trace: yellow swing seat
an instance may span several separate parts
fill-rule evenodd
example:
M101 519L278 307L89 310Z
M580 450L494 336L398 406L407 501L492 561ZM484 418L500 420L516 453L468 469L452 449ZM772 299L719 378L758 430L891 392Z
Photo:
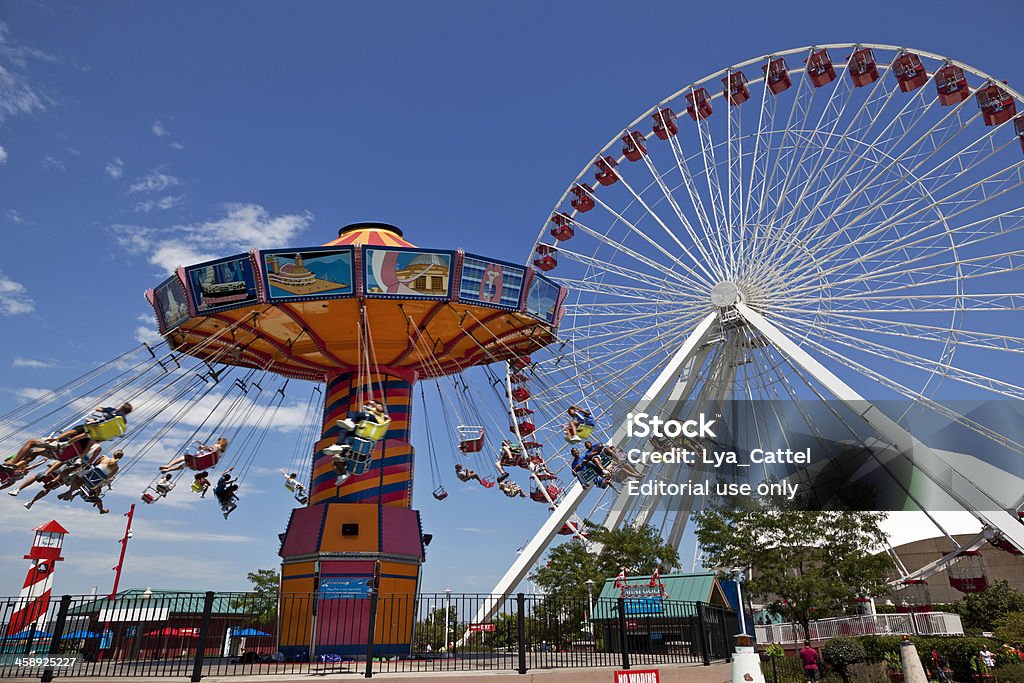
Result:
M378 441L384 438L388 430L391 423L391 418L383 418L381 421L367 420L362 421L357 425L355 433L357 437L373 441Z
M118 415L110 419L100 422L88 423L84 426L88 435L93 441L99 442L109 440L126 433L126 422L124 417Z

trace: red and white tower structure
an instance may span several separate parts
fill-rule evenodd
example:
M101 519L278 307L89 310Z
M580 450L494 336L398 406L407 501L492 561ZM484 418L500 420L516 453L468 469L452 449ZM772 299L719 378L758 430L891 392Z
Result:
M35 536L29 553L23 557L32 561L17 603L17 607L7 627L6 635L11 636L30 628L41 629L49 605L52 586L52 576L57 562L64 560L61 554L63 536L70 533L53 519L45 524L35 529Z

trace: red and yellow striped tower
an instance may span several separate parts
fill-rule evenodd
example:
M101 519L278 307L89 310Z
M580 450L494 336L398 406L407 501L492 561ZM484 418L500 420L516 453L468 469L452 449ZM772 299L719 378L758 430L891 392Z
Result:
M327 383L320 441L315 445L307 506L293 511L279 553L282 559L282 594L279 649L289 656L362 653L368 638L369 588L388 598L388 618L376 621L375 652L383 655L409 652L420 566L424 556L419 513L412 508L414 453L410 441L412 389L416 381L458 373L472 366L522 358L554 341L565 290L529 267L453 249L421 249L405 240L400 229L383 223L359 223L340 229L338 239L315 247L264 250L185 267L147 295L156 312L161 331L176 350L215 362L269 370L284 376ZM374 444L368 467L362 466L339 486L328 447L337 441L338 420L359 409L368 397L382 403L391 421L386 434Z
M41 629L49 606L52 586L52 578L56 562L63 561L61 554L63 536L69 532L53 519L47 523L35 529L35 536L29 553L23 557L32 561L18 599L16 608L8 625L6 635L10 637L29 629Z

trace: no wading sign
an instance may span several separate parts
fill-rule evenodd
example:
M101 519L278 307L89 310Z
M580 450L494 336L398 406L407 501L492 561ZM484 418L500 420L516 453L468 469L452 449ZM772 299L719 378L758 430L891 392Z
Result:
M653 669L651 670L615 670L615 676L614 683L660 683L659 674L659 670Z

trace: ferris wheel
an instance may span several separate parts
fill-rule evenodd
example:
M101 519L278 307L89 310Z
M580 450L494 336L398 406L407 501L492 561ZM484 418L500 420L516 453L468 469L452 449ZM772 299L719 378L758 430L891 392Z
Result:
M1024 398L1024 232L1024 109L1020 94L1001 81L961 62L923 51L873 44L830 44L783 51L739 63L682 87L616 132L567 187L538 234L530 260L545 276L570 289L557 343L532 356L529 367L510 370L510 380L529 378L531 441L559 445L546 453L549 464L571 461L574 443L561 444L570 404L594 416L593 441L621 449L651 442L628 437L623 425L627 413L650 412L686 418L732 401L817 401L856 413L876 439L919 456L912 466L960 508L971 512L986 530L977 541L950 553L970 553L987 538L1014 552L1024 548L1018 466L1003 466L1011 486L996 492L973 483L976 471L993 465L915 438L912 426L926 412L972 432L1019 463L1024 439L978 419L952 401ZM523 579L560 529L576 515L611 528L638 522L653 523L678 545L696 503L626 496L621 486L597 490L578 481L559 493L554 512L494 589L505 596ZM694 469L678 465L652 465L639 473L642 480L687 481ZM880 410L882 400L906 406L902 411Z

